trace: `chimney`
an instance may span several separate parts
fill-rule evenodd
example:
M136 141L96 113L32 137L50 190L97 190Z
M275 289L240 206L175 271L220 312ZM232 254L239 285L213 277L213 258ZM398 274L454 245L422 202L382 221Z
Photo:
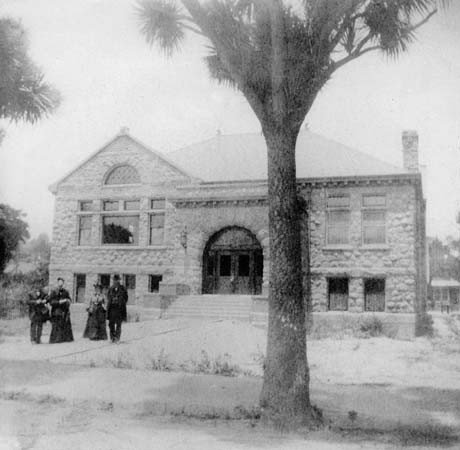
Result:
M402 134L403 160L403 168L409 172L419 172L418 149L418 135L417 131L413 130L405 130Z

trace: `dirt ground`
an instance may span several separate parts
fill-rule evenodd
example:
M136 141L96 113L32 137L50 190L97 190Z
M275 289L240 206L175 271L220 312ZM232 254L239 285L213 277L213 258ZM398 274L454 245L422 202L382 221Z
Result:
M460 448L460 344L455 323L439 316L436 320L437 337L430 339L398 341L385 338L359 339L326 339L309 342L309 359L312 373L311 398L324 412L326 427L311 433L285 434L264 428L252 415L257 405L265 342L265 330L246 323L226 321L160 320L126 324L120 345L85 340L80 337L82 324L74 323L75 343L34 346L27 340L27 320L0 322L0 449L167 449L250 449L266 448L331 450L335 449ZM223 367L223 361L231 370L232 377L201 373Z

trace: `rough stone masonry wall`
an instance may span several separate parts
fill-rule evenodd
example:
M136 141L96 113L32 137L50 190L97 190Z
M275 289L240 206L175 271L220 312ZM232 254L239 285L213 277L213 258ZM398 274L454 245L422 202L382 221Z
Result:
M314 311L326 311L328 307L328 299L327 278L332 277L349 277L349 311L360 312L364 310L364 278L379 277L385 278L385 309L389 312L413 312L416 299L416 282L417 278L416 263L414 256L416 240L415 211L416 205L415 188L411 183L380 186L340 187L334 188L314 187L309 195L306 189L303 193L306 197L310 196L310 247L312 307ZM350 195L351 207L350 244L341 246L327 246L326 241L326 202L328 193L339 192L347 191ZM386 217L386 245L366 246L362 244L361 204L362 194L385 193L387 198Z
M154 155L142 148L125 136L121 136L60 184L55 200L52 247L51 252L50 277L52 286L59 275L65 278L69 291L74 292L74 273L86 274L86 292L91 293L92 285L97 279L97 274L136 274L136 302L140 301L143 294L148 291L148 274L162 274L166 280L172 276L174 264L173 252L175 236L171 232L174 227L169 224L172 208L170 203L166 204L165 219L165 235L163 245L149 247L149 200L153 197L167 197L177 184L190 183L189 179ZM141 199L141 208L139 215L139 246L129 246L101 245L102 223L102 203L104 199L118 200ZM103 184L106 174L114 167L128 162L136 168L140 175L142 183L134 185L108 186ZM89 214L92 218L91 246L77 246L78 230L79 204L80 200L93 200L93 211Z
M203 252L206 244L213 234L224 228L231 226L236 226L245 228L254 234L262 246L264 259L263 280L263 289L266 293L268 286L269 251L268 230L268 209L266 205L237 204L230 205L217 202L213 205L205 206L199 204L185 208L177 208L174 215L175 219L175 232L177 237L186 226L187 230L187 249L182 248L177 238L174 256L175 265L174 278L177 283L188 284L191 288L191 293L200 294L202 287L202 272Z

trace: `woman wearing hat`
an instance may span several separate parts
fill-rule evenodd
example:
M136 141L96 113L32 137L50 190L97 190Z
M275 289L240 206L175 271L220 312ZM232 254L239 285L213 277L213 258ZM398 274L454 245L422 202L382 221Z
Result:
M91 298L87 309L88 313L88 317L83 337L92 340L107 340L106 321L106 305L105 298L102 292L102 285L97 282L94 286L94 292Z

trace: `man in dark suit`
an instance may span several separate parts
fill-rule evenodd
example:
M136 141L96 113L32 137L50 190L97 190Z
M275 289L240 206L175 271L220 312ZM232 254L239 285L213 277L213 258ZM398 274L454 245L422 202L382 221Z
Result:
M113 285L109 288L107 296L107 318L109 322L110 335L111 341L117 343L120 341L121 333L121 329L122 321L127 321L127 310L126 305L128 300L128 296L126 288L120 284L120 277L117 273L114 277Z
M31 321L30 334L30 338L32 343L40 344L41 342L42 328L43 324L48 318L48 309L46 305L48 301L47 295L40 289L37 288L34 292L30 294L28 303L29 307L29 317Z

